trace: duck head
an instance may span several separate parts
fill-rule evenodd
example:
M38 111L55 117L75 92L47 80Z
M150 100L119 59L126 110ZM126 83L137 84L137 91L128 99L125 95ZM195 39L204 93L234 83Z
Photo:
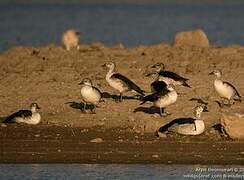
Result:
M90 79L86 78L82 80L79 84L80 85L85 85L92 86L92 83Z
M34 112L38 109L41 109L38 105L37 103L31 103L30 108L32 112Z
M159 70L164 70L165 68L165 67L164 63L157 63L153 65L152 64L151 68L155 68Z
M222 74L220 70L215 70L211 72L210 71L209 75L214 75L218 77L216 78L220 78L222 75Z
M201 117L201 113L204 112L209 112L207 106L203 104L199 104L201 105L197 105L194 110L195 112L194 111L194 115L196 118L200 118Z

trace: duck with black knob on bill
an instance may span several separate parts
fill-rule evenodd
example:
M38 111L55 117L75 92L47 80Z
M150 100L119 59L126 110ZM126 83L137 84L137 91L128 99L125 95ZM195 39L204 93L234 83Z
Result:
M2 123L22 123L34 125L39 124L41 121L41 115L36 111L40 108L37 103L31 103L30 108L30 110L20 110L8 116Z
M137 85L132 81L123 75L119 73L115 72L115 63L111 62L104 64L103 67L107 67L109 69L106 75L106 80L110 86L114 88L115 90L119 91L120 95L119 96L119 101L121 102L123 99L123 93L130 91L134 91L141 95L142 96L144 95L144 91Z
M194 117L180 118L175 119L163 126L159 128L158 133L159 137L160 135L160 133L172 132L183 135L198 135L202 134L205 130L205 125L204 121L201 116L202 112L208 112L207 106L202 104L201 105L197 105L194 110Z
M165 69L165 65L162 63L156 63L156 64L151 66L152 68L156 68L156 72L154 72L146 74L147 77L154 77L156 81L163 81L168 84L173 84L175 86L184 86L190 88L190 86L187 82L189 79L183 77L171 71L166 71Z
M97 106L97 104L101 101L102 95L101 91L99 89L92 85L92 81L90 79L86 78L85 78L78 84L81 85L81 89L80 91L82 100L84 104L83 111L85 114L86 112L86 108L87 104L91 104L95 107L92 109L90 109L93 114L95 114L95 110Z
M222 108L225 105L230 106L236 101L237 101L241 102L241 98L242 98L240 94L234 86L230 83L222 80L222 74L220 70L215 70L208 74L211 75L215 75L216 77L216 79L214 81L214 88L215 90L222 99L223 99L220 105L221 105ZM227 104L223 101L227 100L228 101Z
M163 114L163 109L175 103L178 97L178 95L173 86L174 85L167 85L167 87L157 92L155 92L149 95L145 96L141 99L142 103L139 105L141 105L148 101L151 102L153 102L154 106L159 108L161 117L169 115L171 113L165 112Z

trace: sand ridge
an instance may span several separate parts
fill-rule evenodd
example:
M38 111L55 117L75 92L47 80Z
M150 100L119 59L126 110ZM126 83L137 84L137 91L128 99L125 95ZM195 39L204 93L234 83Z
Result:
M216 68L220 69L223 73L223 78L235 85L241 95L244 93L244 85L242 82L244 75L243 71L244 65L244 47L236 45L225 47L185 47L183 46L173 47L167 44L160 44L149 46L141 46L130 48L126 48L122 45L111 47L106 47L101 43L95 43L90 45L81 44L79 50L66 51L62 48L51 44L44 47L14 47L0 54L0 97L1 103L0 116L3 117L19 109L27 108L31 102L37 102L41 107L42 123L51 123L61 125L69 125L77 127L90 127L99 126L103 128L126 128L142 132L153 132L162 125L175 118L181 117L192 116L193 110L197 102L188 100L192 98L203 98L209 102L209 112L202 115L208 130L214 124L219 122L221 113L230 112L244 112L242 103L237 103L230 108L226 108L220 109L215 101L219 99L213 88L214 77L208 76L209 72ZM110 58L117 64L117 69L120 73L125 75L136 83L143 89L150 93L150 84L153 80L145 77L145 73L150 71L150 65L160 62L164 63L167 70L173 71L189 79L189 83L192 88L178 87L176 89L179 94L177 102L166 109L173 114L162 119L158 114L158 110L151 107L152 103L147 103L141 106L139 101L131 98L136 93L126 93L127 98L122 103L116 103L113 99L106 95L105 101L99 104L95 114L82 114L80 110L80 88L78 84L83 78L90 78L97 87L103 92L113 95L117 93L108 84L105 80L106 70L100 66L109 61Z

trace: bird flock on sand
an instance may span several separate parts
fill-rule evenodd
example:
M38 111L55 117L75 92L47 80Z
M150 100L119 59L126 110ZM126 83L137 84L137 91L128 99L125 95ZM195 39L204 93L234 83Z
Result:
M165 117L171 113L165 111L165 108L177 102L178 95L175 89L175 86L183 86L188 88L192 87L187 83L188 79L181 76L173 72L165 70L164 63L158 63L151 66L157 70L146 74L147 77L154 77L154 80L151 84L151 93L146 95L145 91L141 89L138 85L128 78L120 73L116 72L116 66L114 62L108 62L102 66L107 67L108 71L105 77L108 84L119 93L118 99L115 101L119 102L123 101L123 94L130 91L134 91L138 94L137 99L141 101L140 106L147 102L152 102L155 107L159 108L159 113L161 117ZM207 103L199 101L193 112L194 117L185 117L174 119L165 125L161 127L158 131L162 133L168 132L172 132L184 135L198 135L204 132L205 126L203 119L201 117L201 112L208 112ZM215 70L208 74L211 75L215 75L214 88L217 93L221 98L220 107L228 106L229 107L237 101L241 102L241 95L233 85L228 82L222 80L222 72L219 70ZM101 102L103 95L99 89L93 85L91 80L85 77L79 84L81 87L80 93L83 104L84 102L83 112L86 113L88 103L94 106L90 109L91 113L95 113L98 103ZM4 119L3 123L14 123L12 122L31 124L35 125L41 122L41 116L36 110L40 108L37 103L32 103L30 106L30 110L20 110L12 114ZM74 48L79 50L78 39L79 32L74 30L68 30L63 36L62 41L65 47L68 51Z

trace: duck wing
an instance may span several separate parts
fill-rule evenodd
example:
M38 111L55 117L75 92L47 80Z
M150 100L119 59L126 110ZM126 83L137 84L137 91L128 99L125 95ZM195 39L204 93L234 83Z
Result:
M29 110L19 110L19 111L12 114L6 118L3 122L4 123L13 123L15 118L19 118L17 117L22 118L24 118L32 116L32 112Z
M225 81L222 83L224 83L232 87L234 90L236 94L240 99L241 97L241 96L237 90L231 83Z
M139 104L141 105L148 101L153 102L159 98L159 93L155 93L142 97L141 101L143 102L141 103Z
M179 75L175 73L174 72L161 70L158 74L161 76L170 78L175 80L176 81L185 81L189 80L189 79L182 77Z
M165 95L169 92L171 92L166 88L165 90L160 92L156 92L152 94L142 97L141 101L143 102L139 104L141 105L148 101L153 102L157 100L159 98Z
M102 94L102 92L96 87L92 86L96 91L100 93L101 96Z
M136 84L126 77L118 73L114 73L111 77L112 78L118 79L120 80L127 86L131 89L135 90L137 92L142 95L144 95L144 91L138 86Z

